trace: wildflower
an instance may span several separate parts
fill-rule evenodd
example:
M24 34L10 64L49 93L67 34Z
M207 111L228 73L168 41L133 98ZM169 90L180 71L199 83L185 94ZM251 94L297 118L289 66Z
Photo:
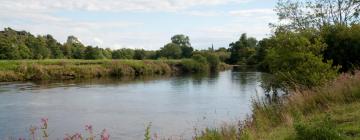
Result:
M80 133L76 133L73 135L66 134L66 137L62 140L83 140L83 138L81 134Z
M34 126L30 126L30 129L29 129L32 139L33 140L35 140L35 133L37 129L38 128Z
M92 125L85 125L85 129L89 134L89 138L85 139L88 140L94 140L95 138L95 136L93 134L93 129Z
M108 133L106 129L104 129L101 133L101 140L109 140L110 139L110 135Z
M46 129L47 129L48 123L48 118L41 118L41 122L43 127L41 128Z
M41 118L42 128L41 127L43 134L43 138L44 140L48 140L49 135L48 135L47 131L48 123L48 118Z
M93 134L93 130L92 125L85 125L85 129L88 133Z

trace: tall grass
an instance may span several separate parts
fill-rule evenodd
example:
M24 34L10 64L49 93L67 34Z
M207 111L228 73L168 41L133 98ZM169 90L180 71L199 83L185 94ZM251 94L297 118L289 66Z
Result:
M301 91L296 91L286 96L264 100L260 99L255 99L253 102L253 115L238 125L225 126L226 129L210 129L204 130L202 134L196 137L197 140L209 140L226 139L230 140L245 139L252 139L256 140L261 139L267 140L272 139L312 139L316 140L329 139L342 139L349 136L360 136L360 130L359 123L355 129L359 129L358 131L351 130L351 132L342 132L345 131L336 129L339 122L348 122L345 126L350 128L358 122L354 123L349 122L349 119L341 118L334 122L333 117L334 108L345 108L349 106L355 106L354 103L360 103L360 71L358 71L353 74L342 74L335 80L327 85L309 90ZM341 112L351 114L348 116L360 116L360 114L355 114L351 112Z
M0 61L0 82L9 81L41 80L58 80L71 79L88 78L111 77L138 76L161 75L180 74L178 73L188 72L192 73L208 71L208 65L199 63L190 59L188 60L18 60ZM220 66L227 67L226 63Z

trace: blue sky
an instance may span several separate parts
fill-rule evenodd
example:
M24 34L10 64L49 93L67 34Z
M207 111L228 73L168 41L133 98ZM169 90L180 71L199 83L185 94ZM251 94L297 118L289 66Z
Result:
M124 48L142 48L151 50L160 48L170 41L171 36L177 34L184 34L189 36L192 44L195 49L202 49L210 47L212 43L216 48L221 47L228 47L229 43L237 40L242 33L246 33L250 36L260 39L266 37L270 34L270 29L268 23L277 21L276 15L273 10L277 0L75 0L0 0L0 28L11 27L17 30L26 30L39 35L52 34L59 42L64 42L69 35L73 35L79 38L84 44L115 49Z

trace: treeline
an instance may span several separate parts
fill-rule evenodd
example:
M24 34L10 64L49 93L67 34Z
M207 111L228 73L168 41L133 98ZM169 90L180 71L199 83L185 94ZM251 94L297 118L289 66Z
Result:
M239 64L256 65L260 70L273 74L272 78L268 79L268 85L264 85L268 90L281 88L286 89L290 89L309 88L321 85L334 78L338 72L346 72L353 71L359 68L360 64L360 20L359 16L360 12L360 1L310 1L306 2L287 0L286 1L280 0L275 9L279 18L279 23L271 23L274 31L271 37L265 38L259 41L243 34L238 41L230 44L230 48L231 56L228 62L234 64Z
M160 50L152 51L141 49L133 49L125 48L114 50L91 46L86 46L79 41L75 36L69 36L64 44L61 44L50 35L39 36L35 36L28 32L24 31L17 31L10 28L5 28L4 31L0 31L0 59L12 60L23 59L134 59L138 60L149 59L172 59L191 58L194 53L207 53L212 52L215 54L219 54L219 56L223 61L227 60L229 54L226 49L223 48L218 50L206 50L194 51L193 47L191 46L189 37L184 35L176 35L171 38L171 42L165 45Z

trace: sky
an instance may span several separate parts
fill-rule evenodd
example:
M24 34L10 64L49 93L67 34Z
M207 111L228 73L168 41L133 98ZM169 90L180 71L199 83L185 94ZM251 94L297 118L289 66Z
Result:
M149 50L153 50L158 49L169 43L172 36L176 34L184 34L190 37L191 44L196 49L205 49L214 45L215 48L224 47L228 47L229 43L237 41L242 33L246 33L250 36L260 39L270 36L271 30L267 24L278 21L276 15L273 10L276 4L276 0L0 0L0 28L10 27L16 30L25 30L37 35L41 35L50 34L61 43L65 42L69 35L74 35L84 44L114 49L127 48L141 48Z

